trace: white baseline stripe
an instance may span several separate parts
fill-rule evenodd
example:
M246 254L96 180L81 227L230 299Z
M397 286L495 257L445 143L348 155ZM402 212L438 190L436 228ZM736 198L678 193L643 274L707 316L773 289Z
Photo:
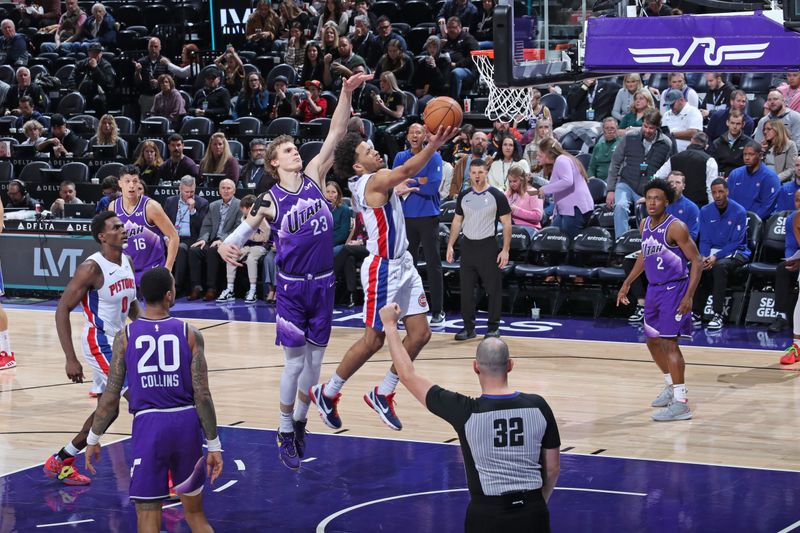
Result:
M71 525L83 523L87 523L94 522L94 519L84 519L86 520L71 521L58 523L44 524L40 524L35 527L39 528L54 527L58 526Z
M631 496L645 497L648 495L645 493L630 492L609 490L596 489L584 488L562 487L555 487L555 490L570 491L590 492L595 493L600 493Z
M167 505L163 505L162 508L163 509L167 509L176 507L182 505L181 501Z
M779 533L787 533L796 529L800 526L800 520L783 529L778 532Z
M219 487L212 492L217 492L217 493L227 489L228 488L237 483L238 483L238 480L230 480L230 481Z
M245 464L242 460L238 459L235 459L234 461L239 471L243 471L246 470L245 465Z

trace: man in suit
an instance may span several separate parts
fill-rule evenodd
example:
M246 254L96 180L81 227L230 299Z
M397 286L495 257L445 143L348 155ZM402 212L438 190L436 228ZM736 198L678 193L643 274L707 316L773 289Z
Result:
M177 257L173 270L177 289L181 290L185 283L189 267L189 248L198 240L203 222L208 212L209 203L206 199L196 195L196 182L194 176L186 175L181 178L179 188L179 194L168 198L164 205L165 212L177 229L180 241Z
M215 301L218 295L217 283L219 271L223 261L218 252L218 248L221 243L238 225L240 219L239 200L233 196L237 187L231 179L223 179L219 185L221 199L213 202L209 205L208 213L204 218L197 241L193 243L189 249L189 272L192 289L188 299L193 300L199 299L203 291L202 272L204 262L206 269L206 289L203 299L207 301Z

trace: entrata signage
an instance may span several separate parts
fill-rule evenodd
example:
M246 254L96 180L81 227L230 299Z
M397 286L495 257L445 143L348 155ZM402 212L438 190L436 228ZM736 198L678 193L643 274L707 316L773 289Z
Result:
M221 50L229 44L238 49L245 44L245 30L247 21L253 11L252 2L248 0L211 0L209 4L210 8L210 17L212 28L212 36L211 45L213 50Z

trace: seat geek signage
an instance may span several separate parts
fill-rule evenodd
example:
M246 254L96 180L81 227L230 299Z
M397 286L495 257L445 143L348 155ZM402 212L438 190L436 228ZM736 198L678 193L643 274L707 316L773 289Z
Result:
M229 44L233 45L237 50L245 44L245 34L246 22L253 10L253 3L249 0L211 0L209 4L212 29L211 44L213 50L222 50Z

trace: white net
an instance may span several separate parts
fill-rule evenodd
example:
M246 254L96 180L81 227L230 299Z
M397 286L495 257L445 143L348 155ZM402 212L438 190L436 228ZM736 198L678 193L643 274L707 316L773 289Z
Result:
M499 120L510 122L514 120L522 120L534 117L532 92L533 87L501 88L497 87L494 82L494 70L493 59L487 55L473 54L472 58L478 69L481 80L488 85L489 93L489 99L485 114L491 120Z

